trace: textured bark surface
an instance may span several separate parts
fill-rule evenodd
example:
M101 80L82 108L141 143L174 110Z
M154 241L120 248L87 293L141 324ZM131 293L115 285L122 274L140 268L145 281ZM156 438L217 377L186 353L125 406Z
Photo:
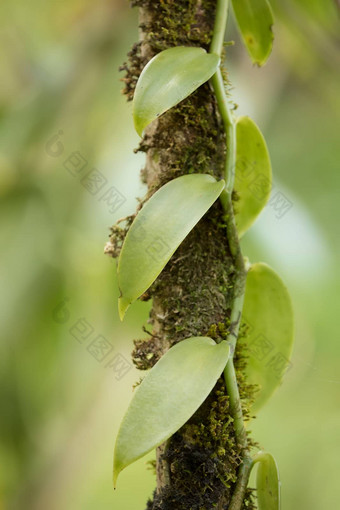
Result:
M229 317L234 281L234 268L228 248L226 228L221 207L218 200L180 246L152 287L141 298L145 300L153 298L153 305L149 320L152 326L152 335L145 339L135 341L133 360L139 369L144 370L153 366L169 347L190 336L207 335L217 340L225 338L230 327ZM194 510L227 509L234 486L242 453L235 439L227 394L222 377L208 398L191 419L166 444L157 449L157 486L153 498L147 505L147 510ZM209 84L205 84L189 97L149 126L138 150L146 152L146 164L141 177L148 189L145 201L161 186L173 178L190 173L208 173L220 179L223 174L226 147L224 131L214 96ZM125 72L125 94L131 100L137 79L144 65L158 52L172 46L183 45L209 47L214 22L216 2L209 0L138 0L133 3L140 8L141 41L133 47L128 60L122 67ZM245 415L248 415L247 404L252 395L252 388L246 385L243 375L246 357L238 348L235 361ZM112 230L111 247L107 251L116 256L129 223L124 228L115 226ZM254 508L249 490L243 508Z

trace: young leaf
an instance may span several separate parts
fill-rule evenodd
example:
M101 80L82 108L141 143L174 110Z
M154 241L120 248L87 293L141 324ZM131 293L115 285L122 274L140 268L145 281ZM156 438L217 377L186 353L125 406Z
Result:
M272 182L272 173L270 159L265 140L259 129L256 125L249 117L243 116L238 119L236 125L236 163L234 189L238 194L239 198L235 204L236 215L235 218L238 231L240 237L245 233L255 220L269 199Z
M204 83L210 79L215 72L219 64L219 56L212 54L208 54L204 49L195 47L183 47L179 46L165 50L153 57L143 70L137 83L133 101L133 111L135 128L140 136L147 125L163 113L183 100Z
M256 479L256 491L258 503L258 510L280 510L280 485L278 469L274 457L269 453L263 452L259 452L253 461L259 463Z
M230 353L230 348L226 341L217 344L209 337L193 337L182 341L169 350L165 354L148 373L140 385L135 391L131 402L120 427L116 441L114 457L114 486L120 471L165 441L187 422L207 397L213 388L227 363Z
M270 397L275 389L279 386L284 373L288 366L292 348L294 331L292 305L287 289L279 277L270 267L263 263L257 263L252 265L248 273L247 277L243 316L243 320L249 328L247 339L250 355L247 368L248 383L257 384L260 388L252 410L257 411Z
M233 8L237 23L247 50L250 55L253 62L261 66L265 63L271 52L274 35L273 37L272 26L274 21L272 11L268 0L232 0Z
M204 174L191 174L179 177L167 183L150 198L140 211L131 226L123 244L118 264L118 282L121 293L119 300L119 312L122 320L129 305L141 295L153 283L177 248L196 224L213 204L224 188L224 180L217 182L212 176Z

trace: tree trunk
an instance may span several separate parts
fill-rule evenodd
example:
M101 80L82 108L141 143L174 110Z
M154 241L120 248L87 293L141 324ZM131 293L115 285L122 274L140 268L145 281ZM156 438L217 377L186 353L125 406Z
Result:
M144 370L153 366L169 347L191 336L209 336L218 340L226 337L230 324L229 320L235 273L228 247L224 216L218 200L180 246L156 281L142 298L154 300L150 320L153 334L147 339L135 341L133 360L137 367ZM158 448L156 464L157 486L153 498L147 505L147 510L194 510L227 509L234 489L242 453L236 441L224 382L221 377L213 391L193 417L165 444ZM220 179L223 174L226 148L224 131L212 90L208 82L188 98L153 122L148 128L138 150L146 152L146 165L142 172L142 178L148 188L146 200L161 186L180 175L192 173L206 173ZM131 100L137 79L143 67L156 53L170 47L179 45L209 47L215 15L216 2L211 0L136 0L132 3L140 9L141 41L130 51L128 62L121 68L126 71L124 91ZM246 385L243 378L245 357L238 347L235 360L245 416L248 415L247 404L252 389ZM246 509L254 508L249 490L244 505ZM111 242L117 244L117 226L113 231ZM162 250L161 238L156 249Z

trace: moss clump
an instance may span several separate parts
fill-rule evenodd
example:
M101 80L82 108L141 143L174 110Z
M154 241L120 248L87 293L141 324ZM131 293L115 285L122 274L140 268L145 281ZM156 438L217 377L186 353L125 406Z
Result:
M132 360L136 367L140 370L147 370L153 367L163 354L164 348L160 338L156 336L152 336L151 338L147 338L143 340L134 340L135 347L132 353Z
M141 26L145 34L145 41L155 50L161 51L169 47L183 45L201 46L207 49L211 40L215 12L216 4L215 0L203 0L199 2L196 0L163 0L156 2L153 0L133 0L131 5L140 7L147 11L152 12L156 9L158 16L154 17L143 22Z
M141 42L134 44L128 54L128 61L119 67L119 71L125 71L126 73L125 77L121 79L125 85L124 89L122 91L127 97L128 101L132 100L137 81L140 74L143 68L147 64L147 59L142 57L141 52Z
M109 240L105 246L104 253L114 258L118 258L125 238L131 224L136 215L132 215L118 221L116 224L110 227L110 231Z
M245 323L241 323L235 354L234 361L239 390L241 401L244 420L246 422L256 417L250 414L251 405L253 404L259 389L259 385L250 384L247 382L246 373L247 364L249 359L249 346L246 340L247 338L249 328ZM255 442L248 438L248 442L253 446L259 446Z

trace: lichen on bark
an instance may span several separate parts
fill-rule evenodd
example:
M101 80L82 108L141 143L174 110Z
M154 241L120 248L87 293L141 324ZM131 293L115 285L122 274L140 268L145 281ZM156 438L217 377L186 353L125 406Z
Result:
M226 337L230 327L230 311L235 280L235 270L228 246L223 209L217 201L182 243L150 289L141 298L145 300L152 299L153 303L149 321L153 331L148 338L134 341L133 361L140 370L149 369L173 345L190 336L208 335L218 341ZM243 451L236 441L228 397L222 377L212 392L195 414L157 453L157 488L152 498L147 504L147 510L194 510L227 509L233 492ZM226 147L223 125L218 112L215 97L209 84L205 84L189 97L156 120L147 128L138 150L146 153L146 163L140 177L147 186L145 201L160 187L173 178L190 173L208 173L219 179L223 177ZM140 9L141 41L134 45L121 69L125 72L125 93L128 99L132 99L136 82L143 67L156 53L170 47L180 45L209 47L214 22L216 2L212 0L134 0L132 4ZM253 398L254 388L246 384L244 373L246 358L243 348L237 347L235 362L245 418L249 417L249 404ZM125 227L114 226L106 252L117 258L125 234L131 221L130 216ZM249 489L243 503L243 509L255 509Z

